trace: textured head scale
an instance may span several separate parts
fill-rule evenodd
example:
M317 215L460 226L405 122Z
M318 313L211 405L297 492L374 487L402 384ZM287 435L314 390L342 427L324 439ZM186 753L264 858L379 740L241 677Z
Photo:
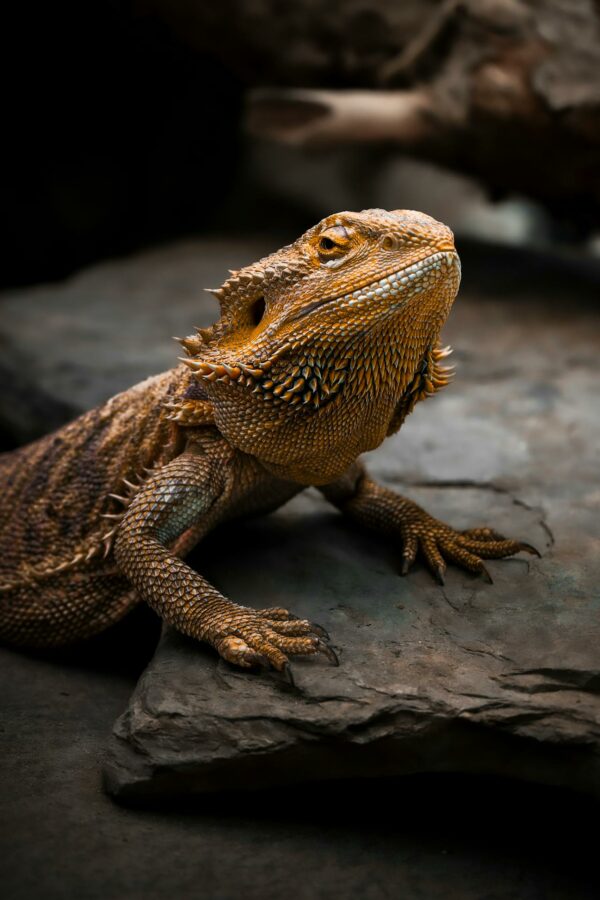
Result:
M289 246L235 273L215 293L221 304L221 318L212 328L182 342L191 358L184 360L201 383L212 404L217 427L234 446L257 457L276 474L304 483L325 483L343 472L360 453L373 448L398 427L419 398L431 393L448 380L438 361L448 352L437 349L438 335L451 307L460 282L460 265L450 229L421 212L373 210L330 215Z

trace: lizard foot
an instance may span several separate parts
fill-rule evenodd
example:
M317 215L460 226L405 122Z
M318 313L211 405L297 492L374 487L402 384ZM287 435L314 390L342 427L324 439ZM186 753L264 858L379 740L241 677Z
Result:
M447 562L453 563L469 571L483 575L491 584L493 580L483 562L484 559L497 559L507 557L523 551L540 557L540 553L532 545L507 538L490 528L482 527L458 531L431 516L417 506L418 514L411 515L401 526L403 545L401 574L406 574L420 552L429 568L440 584L444 584Z
M335 666L340 664L334 651L326 642L328 635L321 627L306 620L300 619L281 607L262 610L241 609L239 618L230 621L213 642L220 655L229 662L244 668L257 666L271 667L285 674L288 680L293 683L287 654L294 655L310 655L322 652Z

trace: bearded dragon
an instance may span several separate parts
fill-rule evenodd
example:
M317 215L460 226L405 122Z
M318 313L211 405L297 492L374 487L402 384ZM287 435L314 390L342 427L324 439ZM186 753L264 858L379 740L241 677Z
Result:
M441 583L448 561L485 576L484 560L536 549L483 527L457 531L432 517L413 502L372 481L357 458L397 431L416 404L446 384L452 372L441 363L450 348L441 348L438 336L459 288L460 264L450 229L430 217L414 211L374 209L330 215L289 246L236 272L214 292L221 305L217 323L179 340L187 354L174 369L142 382L38 441L0 457L0 638L17 645L54 646L91 636L117 621L137 602L144 599L168 624L210 645L226 660L240 667L270 666L289 675L289 655L322 653L338 662L324 629L281 608L253 609L232 602L182 560L215 525L240 517L273 510L312 484L346 516L391 538L401 547L401 571L405 575L419 553Z

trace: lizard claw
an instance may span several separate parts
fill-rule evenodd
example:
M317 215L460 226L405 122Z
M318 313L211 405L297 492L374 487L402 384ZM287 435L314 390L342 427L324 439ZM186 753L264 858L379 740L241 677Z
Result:
M316 623L311 622L310 625L312 632L316 634L320 637L327 641L331 640L328 632L321 626Z
M280 670L282 675L284 679L291 687L295 688L296 685L291 666L289 662L286 662Z
M316 644L318 651L324 654L334 666L338 667L340 663L337 655L331 646L317 639L318 643Z
M536 557L541 558L541 553L537 549L537 548L530 544L523 542L521 542L519 546L522 551L529 553L536 556Z
M252 660L253 665L262 669L267 670L271 668L271 664L269 659L263 654L255 652L249 651L246 657L247 660Z
M486 581L490 584L494 584L493 579L488 570L481 561L479 566L481 573Z

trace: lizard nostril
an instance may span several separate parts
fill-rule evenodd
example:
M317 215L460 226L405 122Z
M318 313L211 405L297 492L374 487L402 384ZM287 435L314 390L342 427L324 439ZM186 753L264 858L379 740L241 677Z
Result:
M387 250L391 250L396 249L397 243L394 237L390 235L386 235L382 241L382 245L383 249Z

